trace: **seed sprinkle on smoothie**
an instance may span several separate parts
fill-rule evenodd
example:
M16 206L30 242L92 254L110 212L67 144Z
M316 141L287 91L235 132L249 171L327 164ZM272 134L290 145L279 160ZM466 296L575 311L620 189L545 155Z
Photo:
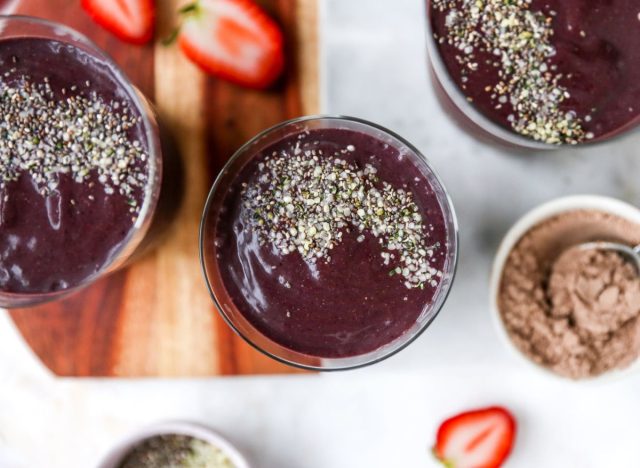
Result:
M342 238L344 230L355 229L360 233L366 230L375 236L382 248L381 261L386 265L397 259L398 266L390 270L388 274L401 276L407 288L424 288L426 282L435 288L442 273L429 264L440 244L429 245L424 234L426 229L422 216L410 190L398 189L377 177L377 168L367 163L363 169L340 158L341 154L355 151L355 147L350 145L329 157L313 149L302 151L298 142L291 154L285 151L272 153L259 164L258 182L251 185L245 185L244 194L245 216L250 226L258 232L262 243L270 243L284 255L297 252L308 261L331 260L330 251ZM361 243L365 236L360 234L357 239Z
M143 188L147 182L147 169L144 164L148 156L139 141L131 141L127 133L140 122L140 118L131 115L127 106L116 102L106 103L93 91L86 96L79 94L57 100L47 79L40 83L33 83L23 78L10 84L0 78L0 112L3 117L0 123L0 189L4 189L7 182L17 181L21 174L28 173L44 197L57 189L59 174L69 174L76 183L83 183L92 171L96 172L98 182L103 185L105 194L109 195L117 191L128 198L131 212L139 212L137 199L131 196L134 190ZM11 77L12 71L5 73L5 78ZM61 94L66 94L68 90L63 89ZM70 90L76 92L77 86Z
M550 40L554 33L552 26L553 16L530 10L532 0L433 0L433 8L445 15L445 35L435 35L435 39L441 44L445 43L458 50L455 59L461 67L460 73L463 91L469 81L473 81L479 68L493 67L497 70L498 80L484 88L496 110L509 107L511 111L507 119L513 129L519 134L550 144L575 144L594 137L582 129L582 123L574 111L563 109L561 105L571 94L561 83L563 76L549 60L557 53Z

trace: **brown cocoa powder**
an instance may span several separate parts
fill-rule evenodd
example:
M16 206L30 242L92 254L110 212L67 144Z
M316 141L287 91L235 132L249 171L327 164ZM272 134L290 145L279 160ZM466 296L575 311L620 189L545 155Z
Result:
M599 375L609 370L627 367L640 356L640 279L633 266L616 253L600 251L582 251L572 247L584 242L607 240L633 245L640 244L640 226L623 218L599 211L578 210L564 213L546 220L530 229L518 242L508 256L502 275L498 300L499 310L509 336L516 346L533 361L561 375L576 379Z

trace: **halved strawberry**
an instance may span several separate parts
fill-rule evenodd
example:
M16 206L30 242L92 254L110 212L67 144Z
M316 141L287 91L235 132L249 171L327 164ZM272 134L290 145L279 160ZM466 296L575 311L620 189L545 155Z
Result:
M153 35L155 19L155 5L154 0L82 0L82 6L92 18L96 22L123 40L135 44L143 44L152 39Z
M256 4L250 0L198 0L194 4L182 9L185 19L178 37L179 45L186 56L208 73L244 86L261 89L270 86L281 74L284 64L283 37L278 25Z
M482 409L465 412L448 419L442 423L438 431L436 444L433 450L436 457L448 468L499 468L511 452L516 432L516 421L509 411L501 407L490 407Z

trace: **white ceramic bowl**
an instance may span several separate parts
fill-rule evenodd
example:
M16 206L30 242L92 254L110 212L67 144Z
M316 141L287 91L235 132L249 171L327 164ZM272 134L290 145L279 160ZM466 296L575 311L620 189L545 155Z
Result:
M515 345L508 334L498 308L498 294L503 271L508 256L522 236L533 227L543 221L564 212L579 210L595 210L612 214L640 224L640 209L619 200L602 196L582 195L576 195L556 199L541 205L526 214L507 232L498 249L492 268L490 283L490 309L495 327L502 341L512 354L535 370L547 376L565 381L572 380L562 376L541 365L537 364L521 352ZM578 380L575 382L603 382L620 378L640 370L640 359L628 367L621 370L613 370L597 376Z
M237 468L252 468L248 461L235 446L217 432L205 426L195 423L179 422L166 422L147 427L129 436L118 444L105 456L103 460L98 466L98 468L118 468L119 464L123 462L125 456L129 454L132 449L147 439L161 435L174 434L190 436L205 441L218 448L225 453Z

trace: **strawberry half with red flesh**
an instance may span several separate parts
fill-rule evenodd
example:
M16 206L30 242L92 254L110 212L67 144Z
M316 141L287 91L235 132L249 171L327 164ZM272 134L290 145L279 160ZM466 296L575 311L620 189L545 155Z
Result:
M82 6L92 18L96 22L115 35L125 41L136 44L144 44L151 40L154 32L155 14L155 5L154 0L82 0Z
M179 45L185 55L207 73L247 87L261 89L269 87L281 74L284 64L283 37L278 25L257 5L252 0L201 0L182 10L185 18L178 39Z
M444 421L438 430L436 444L433 450L436 457L448 468L499 468L511 452L516 432L516 421L509 411L501 407L490 407L482 409L465 412Z

